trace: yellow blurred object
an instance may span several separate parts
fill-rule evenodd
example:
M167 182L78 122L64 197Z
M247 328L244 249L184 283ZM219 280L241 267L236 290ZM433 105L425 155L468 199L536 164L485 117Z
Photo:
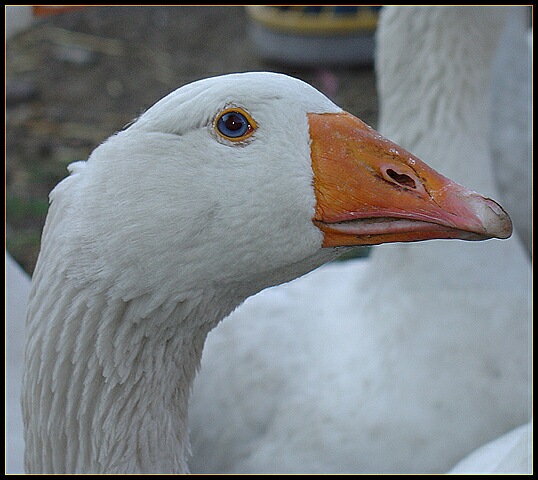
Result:
M310 7L306 6L286 7L256 6L247 6L248 13L253 19L266 27L276 30L297 34L332 35L336 34L343 35L360 31L375 31L378 17L378 7L359 6L361 7L339 6Z
M294 65L317 66L364 64L372 63L375 46L375 31L381 6L310 6L245 6L249 19L249 35L258 54L265 59Z

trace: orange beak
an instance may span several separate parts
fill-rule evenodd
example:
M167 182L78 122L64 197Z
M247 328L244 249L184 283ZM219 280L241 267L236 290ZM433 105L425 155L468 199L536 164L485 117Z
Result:
M362 121L346 112L332 114L308 114L311 142L311 153L316 201L316 209L313 222L324 234L323 247L373 245L390 242L408 242L435 239L483 240L490 238L508 238L512 231L511 220L501 206L494 201L469 190L441 175L404 149L386 139Z

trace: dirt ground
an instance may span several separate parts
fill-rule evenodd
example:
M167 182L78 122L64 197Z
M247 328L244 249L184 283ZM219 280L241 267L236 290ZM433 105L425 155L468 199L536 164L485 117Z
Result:
M28 30L19 33L8 40L6 48L6 201L7 249L27 271L32 274L39 249L39 240L48 206L48 193L67 173L66 166L73 161L85 159L96 146L166 94L184 84L201 78L225 73L258 70L283 72L303 79L326 93L339 105L375 127L377 122L377 102L373 65L340 67L325 66L304 68L266 62L259 57L247 33L249 20L244 7L212 7L88 7L39 20Z

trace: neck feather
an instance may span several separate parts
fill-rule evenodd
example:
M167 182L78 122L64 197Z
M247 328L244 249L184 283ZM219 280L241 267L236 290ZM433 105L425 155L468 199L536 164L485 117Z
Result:
M187 471L188 438L187 405L193 379L200 362L204 341L209 330L234 307L222 307L227 303L212 301L212 294L191 295L188 300L162 302L150 312L146 311L149 298L138 298L125 302L106 291L89 297L87 290L78 290L59 279L55 283L49 278L46 289L36 287L30 303L27 360L24 384L23 407L25 415L26 465L28 472L51 473L120 473L128 472L179 473Z
M380 132L419 156L431 166L450 178L486 195L495 194L488 149L491 66L504 18L504 9L488 9L468 7L427 8L421 7L405 7L385 12L378 30L376 63L380 101Z

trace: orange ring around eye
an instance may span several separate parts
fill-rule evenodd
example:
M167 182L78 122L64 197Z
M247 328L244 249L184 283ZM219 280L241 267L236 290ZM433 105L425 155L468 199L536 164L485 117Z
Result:
M253 134L257 127L257 123L253 120L249 113L243 109L238 107L229 107L219 113L216 117L213 123L214 130L218 133L218 135L227 140L234 142L239 142L243 141L248 138ZM247 128L245 133L237 137L229 136L222 132L218 127L218 123L220 119L224 116L230 113L236 113L244 117L248 123Z

